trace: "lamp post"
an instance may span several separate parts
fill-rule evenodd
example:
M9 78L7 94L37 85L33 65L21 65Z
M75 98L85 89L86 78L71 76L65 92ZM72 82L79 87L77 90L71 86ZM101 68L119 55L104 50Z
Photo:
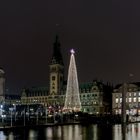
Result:
M12 120L12 116L13 108L9 108L10 112L11 120L11 128L13 125Z
M122 115L122 123L126 123L126 100L127 88L127 84L125 83L123 84L122 93L122 113L121 111Z
M28 107L28 120L29 122L30 115L29 104Z
M16 104L13 104L14 113L15 121L16 123L16 114L17 116L16 108Z
M37 126L38 124L38 110L37 108L36 117L37 115L36 121Z
M25 115L26 115L25 112L26 114L25 109L24 107L24 127L25 125L25 118L26 120Z
M3 105L0 106L1 114L2 122L3 124Z
M47 107L45 112L46 118L46 124L47 122L47 110L48 112Z

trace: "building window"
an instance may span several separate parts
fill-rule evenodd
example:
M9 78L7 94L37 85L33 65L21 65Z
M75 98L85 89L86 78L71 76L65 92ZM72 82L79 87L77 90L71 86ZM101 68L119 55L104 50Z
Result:
M119 100L117 99L119 98L116 98L116 102L117 104Z
M131 93L129 93L129 96L131 96Z
M133 102L136 102L136 97L134 97L133 100Z
M132 98L129 98L129 102L132 102Z
M127 90L132 91L132 89L130 88Z
M122 102L122 98L120 98L120 104Z
M139 95L140 97L140 93L139 91Z
M138 97L138 102L140 102L140 97Z
M55 76L52 76L52 80L54 81L55 80Z
M62 75L60 78L60 81L63 81Z
M134 96L136 96L136 92L134 92Z

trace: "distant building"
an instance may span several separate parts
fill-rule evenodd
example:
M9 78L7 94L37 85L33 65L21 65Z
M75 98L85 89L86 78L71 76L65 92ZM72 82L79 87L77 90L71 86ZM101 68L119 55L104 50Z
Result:
M21 99L19 98L22 96L18 95L12 95L8 93L7 92L6 88L5 87L5 73L3 69L1 67L0 69L0 105L8 104L12 105L13 104L20 104Z
M15 105L21 104L21 96L19 95L17 95L5 94L5 98L4 103L7 104L12 105L17 104Z
M0 70L0 103L3 103L5 98L5 73L3 69L1 67Z
M140 83L138 82L136 83L128 83L127 86L127 92L125 96L126 98L126 114L131 115L140 115ZM122 95L123 85L121 84L119 85L117 85L114 90L112 94L112 112L115 114L121 114L122 112Z
M91 83L85 83L80 85L80 97L82 106L82 110L85 112L91 113L94 114L106 114L111 113L111 99L112 87L108 85L103 84L103 83L96 80Z
M48 104L48 99L49 91L47 87L33 87L31 88L23 89L21 99L21 103L24 104L28 105L29 104L41 104L45 106L49 105Z
M23 89L21 99L21 103L24 104L35 104L39 103L42 104L47 107L55 107L60 108L64 106L65 97L66 91L66 83L64 80L64 67L63 60L60 48L60 43L58 39L58 36L56 36L56 39L53 48L53 53L50 65L49 64L50 70L50 81L49 88L45 87L36 87ZM79 90L80 92L80 98L82 105L82 110L85 112L96 114L102 114L107 113L111 111L111 96L112 90L111 86L103 84L102 82L96 81L91 82L93 83L88 83L80 84Z

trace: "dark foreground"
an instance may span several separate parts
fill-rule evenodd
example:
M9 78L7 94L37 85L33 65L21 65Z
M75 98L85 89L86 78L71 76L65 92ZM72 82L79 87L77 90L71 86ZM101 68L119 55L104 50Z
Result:
M63 114L65 115L60 114L48 116L40 116L42 117L36 116L27 116L21 117L17 118L19 117L10 116L6 118L0 119L0 130L9 129L15 129L24 128L22 129L31 128L29 129L36 128L41 128L50 126L54 126L71 125L79 124L84 125L94 124L103 125L110 125L121 124L121 116L117 115L102 115L98 116L82 113L73 113L69 114ZM135 119L134 123L135 122L139 122L140 119ZM131 123L130 122L127 118L127 123Z
M140 138L140 124L138 123L133 123L135 124L131 124L124 126L126 127L122 127L122 125L101 125L97 124L85 125L78 124L72 125L52 126L35 128L29 128L27 127L16 129L1 130L0 133L0 140L139 140Z

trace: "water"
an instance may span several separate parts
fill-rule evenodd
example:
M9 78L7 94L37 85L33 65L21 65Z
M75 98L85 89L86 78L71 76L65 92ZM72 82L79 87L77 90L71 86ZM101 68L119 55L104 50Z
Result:
M130 124L126 126L126 129L122 129L121 125L117 125L109 126L111 125L106 126L90 125L86 126L78 125L73 125L57 126L44 128L38 129L26 129L12 130L14 131L8 130L4 131L0 131L0 140L140 140L140 123L136 123L138 124Z

